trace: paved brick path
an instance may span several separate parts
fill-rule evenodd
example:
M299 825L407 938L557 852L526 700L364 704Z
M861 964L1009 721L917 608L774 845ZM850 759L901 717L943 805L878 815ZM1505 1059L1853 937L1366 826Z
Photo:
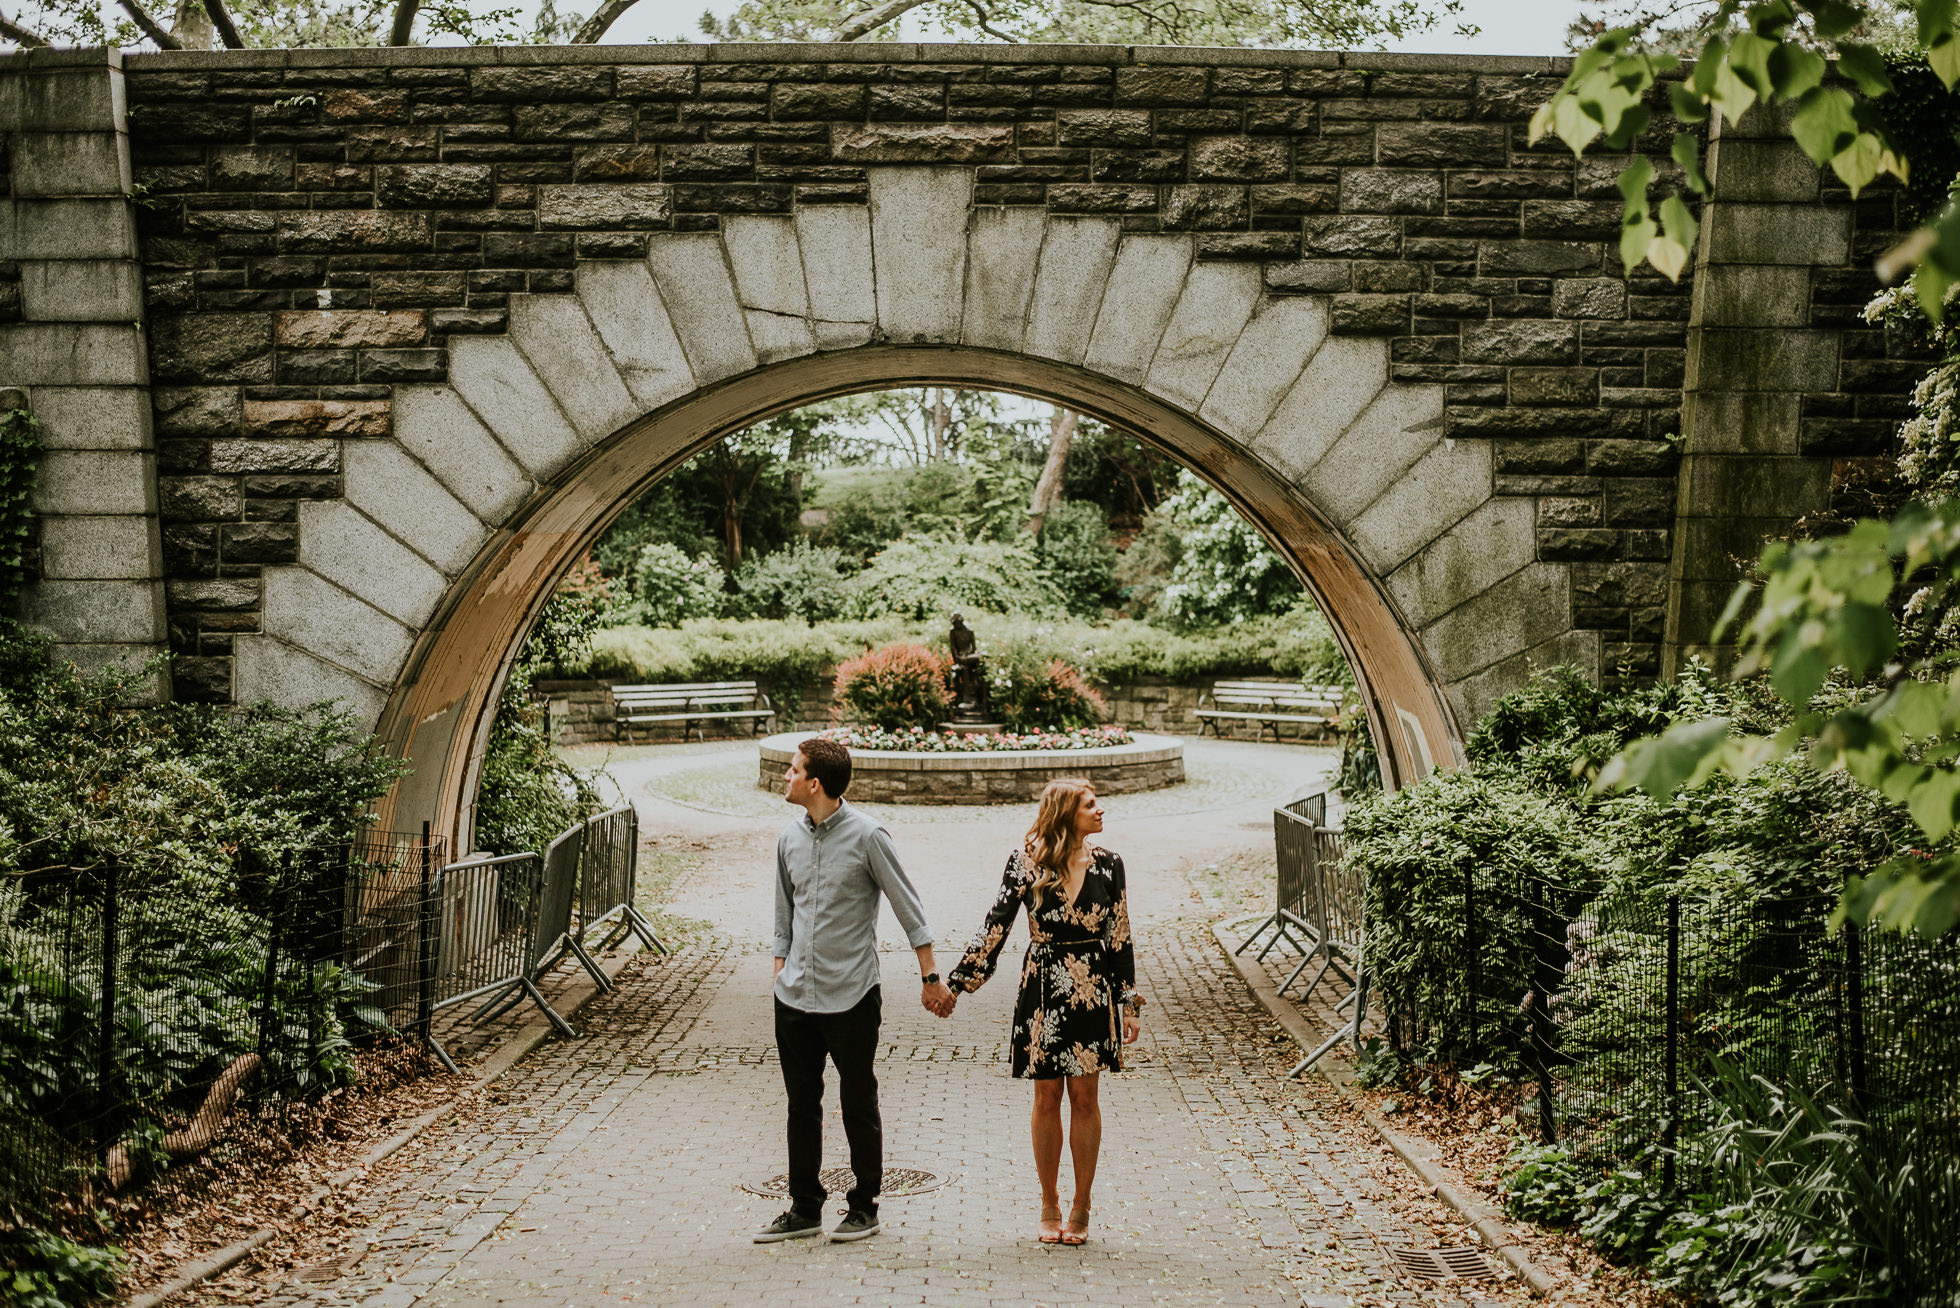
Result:
M766 875L775 821L751 831L728 831L686 892L689 911L729 919L722 942L630 964L617 991L583 1011L580 1040L550 1042L499 1083L494 1109L425 1135L409 1158L352 1199L369 1221L366 1254L335 1282L269 1286L262 1303L555 1306L574 1303L1258 1304L1523 1303L1515 1283L1404 1281L1392 1267L1393 1246L1465 1242L1459 1229L1318 1081L1283 1078L1295 1055L1211 941L1203 906L1175 870L1178 842L1137 823L1107 839L1128 854L1139 921L1141 983L1153 999L1133 1075L1105 1079L1105 1137L1092 1244L1075 1251L1033 1241L1036 1199L1027 1141L1028 1088L1006 1076L1004 1039L1012 987L997 983L966 999L950 1025L921 1011L908 951L886 953L886 1045L881 1064L888 1164L954 1175L943 1189L884 1201L885 1232L860 1244L751 1245L747 1234L783 1206L739 1188L782 1171L782 1093L769 1032L768 957L754 939L752 901ZM964 938L993 888L995 854L1016 814L968 830L936 824L932 836L895 827L943 941ZM1228 814L1194 848L1248 840L1255 822ZM827 1121L827 1165L845 1158L833 1094Z

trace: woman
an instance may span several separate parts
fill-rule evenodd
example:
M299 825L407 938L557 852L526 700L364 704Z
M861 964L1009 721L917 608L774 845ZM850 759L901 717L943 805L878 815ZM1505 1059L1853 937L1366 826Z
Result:
M1031 940L1022 974L1011 1038L1013 1076L1035 1080L1031 1132L1041 1194L1040 1241L1079 1246L1087 1241L1091 1192L1102 1134L1097 1084L1102 1071L1122 1071L1122 1047L1137 1040L1144 998L1137 993L1122 859L1086 841L1103 829L1103 812L1089 783L1062 779L1046 786L1023 848L1010 855L1000 891L988 914L981 934L946 980L955 995L978 989L992 973L1017 913L1026 905ZM1065 1089L1070 1104L1069 1143L1076 1181L1070 1216L1064 1225L1059 1207L1058 1176L1063 1133L1060 1109Z

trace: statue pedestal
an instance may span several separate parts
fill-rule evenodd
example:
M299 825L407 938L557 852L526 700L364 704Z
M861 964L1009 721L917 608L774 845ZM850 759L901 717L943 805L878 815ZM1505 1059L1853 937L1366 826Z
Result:
M1001 734L1004 730L1004 725L998 722L960 721L943 721L937 725L941 731L963 734Z

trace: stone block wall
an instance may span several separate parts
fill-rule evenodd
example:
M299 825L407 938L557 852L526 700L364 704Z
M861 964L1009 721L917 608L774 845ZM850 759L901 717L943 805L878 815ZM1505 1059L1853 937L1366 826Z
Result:
M1343 350L1387 348L1390 381L1443 388L1442 430L1489 452L1489 493L1457 531L1536 562L1492 583L1470 546L1437 551L1405 580L1404 603L1443 618L1425 639L1436 662L1510 685L1527 659L1588 650L1603 668L1659 669L1673 573L1688 641L1714 555L1787 519L1843 449L1885 437L1909 368L1854 312L1872 288L1868 253L1898 226L1886 192L1857 202L1810 172L1757 208L1737 135L1718 145L1717 186L1738 185L1709 215L1695 275L1678 284L1618 265L1618 157L1574 158L1556 140L1527 145L1524 124L1565 72L1561 61L1239 51L927 46L672 47L165 53L128 60L128 115L159 464L162 558L179 695L222 701L233 694L232 640L261 628L263 570L300 561L302 532L345 529L336 507L363 466L384 482L398 384L448 381L452 339L519 333L548 367L556 298L648 257L652 233L716 232L739 244L755 215L822 215L801 258L821 261L820 231L860 231L876 170L925 166L971 174L974 229L1012 235L1012 216L1115 219L1124 233L1188 233L1202 268L1257 274L1214 277L1219 317L1244 322L1255 298L1312 300L1329 324L1322 403L1344 403ZM1796 409L1772 498L1729 495L1741 466L1681 464L1680 435L1744 421L1744 403ZM1420 459L1433 423L1349 449L1351 490L1398 484L1377 518L1404 516L1413 541L1453 465ZM516 512L526 488L502 467L456 494L485 519ZM754 359L772 357L781 288L743 286ZM812 307L824 349L866 342L865 314L849 305ZM1689 351L1693 312L1722 327L1723 304L1778 334L1708 338ZM1531 614L1526 653L1490 640L1490 614ZM1148 274L1099 249L1070 253L1116 286ZM422 575L416 541L376 531L373 554ZM507 406L609 402L568 388L563 396L510 395ZM1323 469L1317 492L1340 498L1343 479ZM635 399L663 383L629 376ZM444 450L407 452L434 469ZM1693 527L1676 539L1677 500ZM1784 187L1787 159L1761 185ZM1086 360L1120 377L1122 360Z
M117 663L134 670L165 651L165 605L144 327L144 295L132 209L129 141L124 131L125 82L120 56L99 51L45 51L17 58L0 77L0 135L7 141L0 176L0 383L35 415L44 446L33 504L38 524L38 571L22 598L23 618L53 635L57 654L90 669ZM167 670L145 687L151 697L169 695Z

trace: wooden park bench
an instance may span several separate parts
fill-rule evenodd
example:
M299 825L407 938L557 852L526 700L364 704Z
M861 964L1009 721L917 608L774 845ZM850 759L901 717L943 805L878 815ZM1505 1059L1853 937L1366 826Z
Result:
M1194 713L1200 720L1200 735L1208 725L1215 734L1222 735L1220 721L1245 720L1260 723L1262 733L1270 725L1276 741L1281 740L1280 723L1296 723L1323 733L1338 717L1347 688L1341 686L1264 681L1219 681L1202 697Z
M705 740L702 725L709 721L749 720L754 734L761 734L776 714L769 697L753 680L706 683L616 685L611 688L614 707L615 735L632 744L634 726L678 721L683 724L683 741L691 731Z

